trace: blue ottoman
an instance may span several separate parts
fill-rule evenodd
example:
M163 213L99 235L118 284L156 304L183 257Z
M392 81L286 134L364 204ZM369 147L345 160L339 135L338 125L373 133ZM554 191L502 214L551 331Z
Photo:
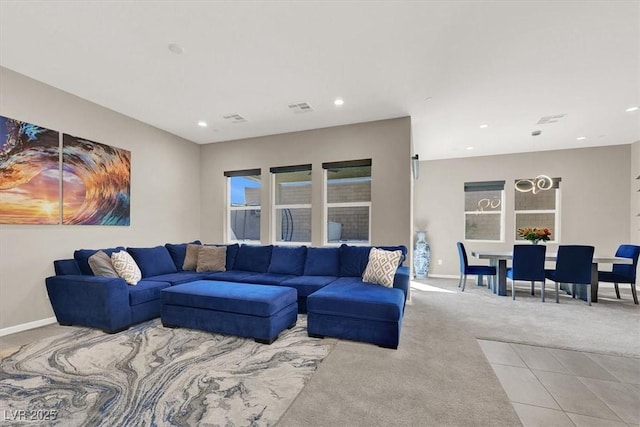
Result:
M295 289L287 287L201 280L163 289L161 293L162 302L161 319L165 327L186 327L213 332L252 338L261 343L271 344L284 329L293 327L297 320L297 293Z
M308 335L312 337L331 337L371 343L388 348L397 349L399 343L405 300L403 290L362 282L359 278L345 277L337 280L310 295L307 299L307 327Z

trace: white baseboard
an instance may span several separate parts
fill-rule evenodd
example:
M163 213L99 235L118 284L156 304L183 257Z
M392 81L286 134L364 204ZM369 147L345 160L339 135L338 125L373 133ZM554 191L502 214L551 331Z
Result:
M52 317L43 319L26 323L13 326L1 329L0 330L0 336L4 336L36 328L56 323L57 321L56 317Z

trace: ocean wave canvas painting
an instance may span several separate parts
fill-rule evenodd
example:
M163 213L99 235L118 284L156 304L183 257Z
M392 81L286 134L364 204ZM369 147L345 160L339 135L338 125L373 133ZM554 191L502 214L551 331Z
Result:
M130 151L64 134L63 139L62 174L62 208L63 224L72 225L113 225L126 226L130 225L130 169L131 155Z
M59 158L59 132L33 124L0 116L0 223L7 224L60 224L60 199L59 195L60 181Z

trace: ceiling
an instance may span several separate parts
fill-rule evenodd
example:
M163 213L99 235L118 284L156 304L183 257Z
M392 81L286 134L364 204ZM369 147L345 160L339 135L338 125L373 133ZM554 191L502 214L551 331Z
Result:
M640 3L636 1L517 1L379 1L375 2L259 1L0 1L0 65L194 142L201 144L406 116L411 116L414 150L423 160L630 143L640 140L640 111L626 112L627 108L640 105ZM305 102L311 106L312 112L295 112L288 106ZM238 124L223 116L239 113L246 121ZM167 46L178 43L184 53L173 54ZM344 106L333 105L336 97L344 98ZM562 116L540 124L543 117ZM202 119L209 124L204 129L196 124Z

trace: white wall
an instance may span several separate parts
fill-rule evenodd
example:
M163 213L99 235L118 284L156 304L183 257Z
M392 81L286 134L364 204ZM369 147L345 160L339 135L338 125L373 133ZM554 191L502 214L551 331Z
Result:
M515 179L543 174L561 178L561 244L590 244L596 246L596 253L613 255L619 244L629 242L630 235L629 214L631 207L630 193L631 145L614 146L456 159L427 161L421 162L420 179L415 183L414 218L414 229L426 229L432 253L430 274L457 275L459 270L456 241L464 241L464 182L505 180L506 240L502 243L465 243L467 250L508 250L513 246L515 238L514 199L513 183ZM548 244L550 250L555 250L558 245ZM438 266L439 258L443 263Z
M200 237L200 178L199 161L200 147L195 144L6 69L0 67L0 115L32 123L52 129L131 151L131 225L127 227L109 226L70 226L0 225L0 332L9 327L52 317L53 313L47 298L44 279L54 273L52 260L72 257L74 249L107 247L113 245L136 246L152 246L169 242L181 242Z
M636 244L640 244L640 140L631 145L631 158L630 179L631 183L630 190L631 205L630 218L630 241Z
M325 221L323 208L323 162L372 158L372 188L371 243L388 245L403 244L407 246L411 244L410 226L411 206L411 164L410 117L401 118L254 138L206 145L202 147L201 164L202 175L201 190L202 209L201 224L202 238L208 242L220 242L224 240L224 224L226 197L226 178L222 175L226 171L261 168L262 176L261 238L263 243L273 243L270 224L272 204L269 181L269 167L312 163L312 244L317 247L323 244L322 234Z

